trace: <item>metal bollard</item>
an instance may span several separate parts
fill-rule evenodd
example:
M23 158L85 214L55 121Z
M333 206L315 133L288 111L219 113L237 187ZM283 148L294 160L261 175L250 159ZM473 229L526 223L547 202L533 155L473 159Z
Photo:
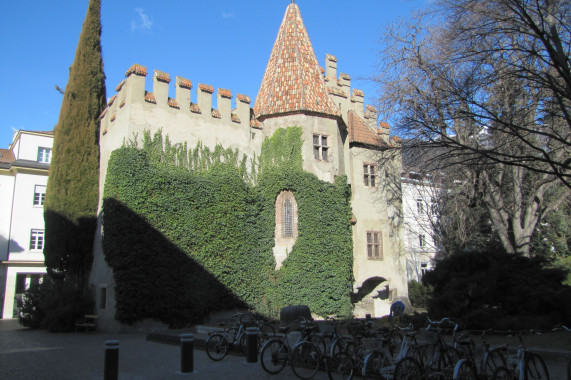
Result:
M194 334L181 334L180 347L181 345L181 372L185 373L194 372L194 359L193 354L194 338Z
M258 360L258 329L254 327L246 328L246 349L247 363L256 363Z
M106 340L105 343L105 350L104 373L104 380L118 380L118 370L119 348L119 340Z

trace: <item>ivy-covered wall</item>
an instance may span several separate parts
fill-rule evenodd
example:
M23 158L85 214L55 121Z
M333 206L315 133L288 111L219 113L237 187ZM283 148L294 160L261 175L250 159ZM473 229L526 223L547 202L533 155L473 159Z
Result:
M217 147L213 152L199 145L193 149L180 145L173 145L159 133L152 137L146 133L140 148L131 144L113 152L108 166L103 205L103 248L106 260L113 270L116 287L116 319L129 324L145 318L154 318L174 327L202 321L211 312L236 306L247 307L272 317L278 317L281 307L306 303L316 315L351 314L352 256L350 196L346 178L340 176L335 184L327 183L301 169L301 127L292 127L279 130L263 143L261 155L256 162L240 157L237 152ZM294 193L298 206L298 240L282 267L276 272L273 255L275 199L283 189Z

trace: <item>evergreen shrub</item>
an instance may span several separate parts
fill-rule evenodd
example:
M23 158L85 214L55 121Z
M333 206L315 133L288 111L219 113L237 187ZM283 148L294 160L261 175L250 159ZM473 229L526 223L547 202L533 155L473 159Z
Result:
M480 329L490 328L503 330L522 329L548 329L557 324L571 324L571 287L562 284L567 274L563 270L551 267L549 262L543 257L530 258L498 251L489 250L482 252L466 252L456 253L438 261L434 269L423 276L423 284L433 286L433 293L428 305L428 312L432 319L446 317L460 321L465 328Z
M77 281L69 280L63 281L59 279L55 280L46 274L41 284L32 284L24 293L22 299L17 303L20 310L18 318L21 325L35 329L39 328L46 329L51 332L70 332L75 330L75 322L83 318L85 314L91 313L93 309L93 296L90 291L85 291L82 281Z
M432 292L432 287L425 285L421 282L416 281L411 279L408 284L408 289L409 299L413 307L423 309L427 308L430 296Z

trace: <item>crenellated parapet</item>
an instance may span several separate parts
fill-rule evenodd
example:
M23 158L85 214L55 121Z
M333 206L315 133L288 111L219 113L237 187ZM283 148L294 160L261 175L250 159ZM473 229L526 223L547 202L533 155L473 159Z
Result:
M124 79L116 88L117 94L111 98L101 117L102 134L105 135L117 120L126 117L136 120L140 119L134 113L146 113L160 112L160 119L165 120L197 119L201 120L200 125L215 123L220 124L226 124L247 129L251 128L250 97L240 94L236 95L234 108L232 106L232 91L220 88L216 92L217 109L212 108L214 89L212 85L199 83L195 90L197 95L192 96L193 85L190 80L179 76L175 76L174 84L171 84L171 75L162 71L155 69L152 75L152 90L148 92L146 85L148 72L145 66L134 64L127 71ZM169 97L169 89L174 85L175 98ZM127 121L127 125L133 125L133 121ZM153 120L147 114L143 117Z
M375 130L376 118L376 110L372 121L372 114L369 109L370 105L365 107L364 100L364 94L362 90L356 89L351 90L351 77L345 73L337 73L337 67L338 63L336 57L330 54L326 54L325 69L322 70L329 94L332 98L335 104L339 107L344 120L348 111L352 111L362 119L364 119L371 128Z

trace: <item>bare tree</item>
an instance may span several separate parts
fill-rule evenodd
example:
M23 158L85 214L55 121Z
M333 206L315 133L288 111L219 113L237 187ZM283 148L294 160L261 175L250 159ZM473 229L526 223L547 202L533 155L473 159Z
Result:
M413 137L449 148L449 152L462 157L466 164L484 157L491 161L519 166L542 173L554 175L571 189L571 76L569 55L571 47L571 5L569 0L441 0L434 8L416 16L410 24L393 27L387 35L387 47L380 56L383 61L382 73L377 79L382 83L383 91L381 102L386 114L399 114L398 127L404 137ZM515 142L524 149L515 151L510 148ZM490 135L496 136L492 144Z
M387 47L382 53L383 65L378 79L382 89L380 101L382 113L397 115L394 122L397 133L436 153L431 155L428 164L431 169L441 171L451 168L448 172L464 184L472 184L473 194L489 212L494 229L507 251L529 254L529 240L538 222L571 193L571 77L569 58L571 43L571 9L569 0L552 1L548 0L441 0L431 9L414 17L412 23L393 26L387 34ZM549 193L558 193L549 203L544 196Z

